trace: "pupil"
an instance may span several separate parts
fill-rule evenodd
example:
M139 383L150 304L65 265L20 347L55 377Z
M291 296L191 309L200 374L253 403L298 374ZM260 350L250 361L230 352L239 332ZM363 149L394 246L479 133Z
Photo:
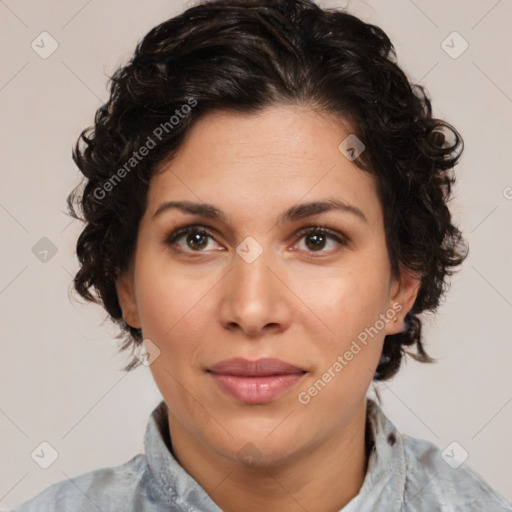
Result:
M191 242L190 246L201 247L201 248L205 246L205 236L199 233L196 233L192 235L189 235L189 241L191 241ZM201 243L201 238L203 241L203 243Z
M311 235L308 239L309 241L314 240L316 240L316 242L313 242L312 248L318 248L322 246L323 242L325 242L325 239L323 235L315 234L316 235Z

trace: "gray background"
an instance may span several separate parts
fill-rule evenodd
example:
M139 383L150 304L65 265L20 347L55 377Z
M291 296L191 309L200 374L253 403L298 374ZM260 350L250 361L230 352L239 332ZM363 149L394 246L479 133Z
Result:
M1 158L0 219L2 234L0 277L1 334L0 457L0 507L7 508L31 497L51 483L102 467L121 464L143 450L142 439L149 414L161 398L148 368L142 367L127 375L120 370L129 357L116 353L115 330L99 307L68 298L69 285L78 265L73 250L81 226L65 215L65 197L80 177L71 159L71 148L81 130L92 123L94 111L107 99L106 77L129 58L137 41L152 27L193 4L179 1L123 2L119 0L28 1L0 0L0 48L2 63L0 74ZM383 27L394 42L400 63L413 81L424 84L433 99L434 114L453 123L461 132L467 145L459 169L453 212L472 249L437 316L426 319L427 350L440 361L435 365L422 365L410 359L394 381L379 385L386 412L402 432L434 442L443 449L455 440L470 455L466 462L507 498L512 499L510 464L512 449L512 382L510 368L512 357L511 215L512 209L511 141L512 83L510 60L512 7L511 0L467 1L374 0L366 2L324 2L329 6L345 6L365 20ZM48 469L41 469L30 455L44 440L58 452L58 457ZM31 47L32 40L40 53L51 49L50 36L39 36L46 30L58 44L57 50L45 59ZM461 55L463 41L454 30L470 45Z

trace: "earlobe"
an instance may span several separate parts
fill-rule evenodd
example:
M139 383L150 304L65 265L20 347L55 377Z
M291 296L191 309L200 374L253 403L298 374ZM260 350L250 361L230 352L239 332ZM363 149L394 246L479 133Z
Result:
M132 271L128 271L118 277L116 281L116 289L119 303L122 311L123 319L132 327L141 329L141 327L135 295L135 289Z

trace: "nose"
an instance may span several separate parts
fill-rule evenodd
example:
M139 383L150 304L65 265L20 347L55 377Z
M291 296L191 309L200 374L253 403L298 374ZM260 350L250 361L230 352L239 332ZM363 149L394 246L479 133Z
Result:
M224 328L231 331L240 331L249 337L258 337L266 334L284 332L290 325L292 314L290 305L294 295L287 286L285 272L276 262L269 250L264 250L253 262L246 261L239 254L235 254L232 269L226 277L220 312L220 319Z

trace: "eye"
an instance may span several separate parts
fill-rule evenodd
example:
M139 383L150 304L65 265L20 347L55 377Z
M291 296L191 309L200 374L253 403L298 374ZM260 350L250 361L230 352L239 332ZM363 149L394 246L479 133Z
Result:
M214 240L212 233L200 225L191 225L175 230L165 238L164 244L182 252L204 252L208 249L209 239ZM300 231L296 236L304 240L306 252L317 253L332 252L324 250L329 241L334 242L339 245L348 245L348 240L343 236L337 232L323 226L311 226Z
M191 225L174 231L164 241L165 245L176 247L180 250L187 252L188 249L194 252L203 252L208 245L209 238L210 239L214 240L212 234L201 226ZM179 243L183 239L185 246Z
M304 239L304 244L307 252L317 253L330 252L332 251L323 251L329 241L333 241L337 244L346 246L348 243L347 239L340 234L330 229L323 226L311 226L299 232L298 235L301 239Z

